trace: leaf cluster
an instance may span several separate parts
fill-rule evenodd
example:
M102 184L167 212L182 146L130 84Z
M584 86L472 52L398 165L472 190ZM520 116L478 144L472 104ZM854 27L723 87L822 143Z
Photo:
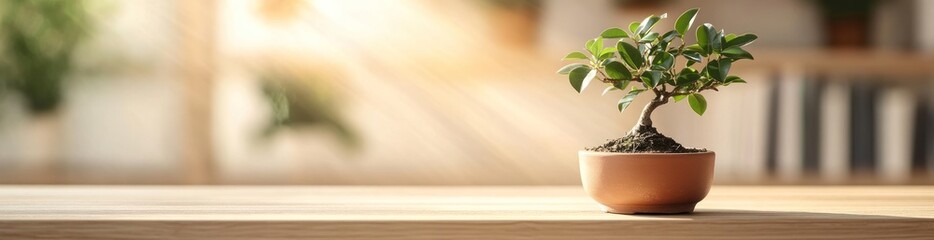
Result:
M659 21L667 18L667 14L649 16L640 22L633 22L626 28L610 28L605 30L597 37L586 42L583 52L577 51L567 54L564 59L579 61L559 68L558 73L567 75L573 88L580 93L596 79L608 85L602 94L618 90L628 92L618 101L618 110L623 112L640 93L653 92L656 96L655 100L665 101L669 98L679 101L687 98L690 106L699 116L705 112L707 104L701 92L707 90L718 91L719 87L737 83L746 83L742 78L729 74L733 62L745 59L754 60L752 55L743 48L757 39L755 34L727 34L708 23L698 26L693 33L696 43L687 45L685 39L691 28L698 12L696 8L685 11L675 22L674 30L662 33L652 31ZM607 41L616 42L610 46L605 45Z
M74 66L72 58L80 43L89 37L88 31L92 26L92 17L85 7L85 1L0 1L0 91L5 90L16 91L24 97L29 108L34 113L50 112L56 109L62 99L62 83Z

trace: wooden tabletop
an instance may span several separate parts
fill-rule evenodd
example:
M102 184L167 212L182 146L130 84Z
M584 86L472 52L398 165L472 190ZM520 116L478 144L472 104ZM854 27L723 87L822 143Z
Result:
M0 186L0 239L344 239L698 239L785 239L798 237L836 239L934 239L934 186L833 187L714 186L710 194L692 215L621 215L602 213L578 186L532 187L247 187L240 186Z

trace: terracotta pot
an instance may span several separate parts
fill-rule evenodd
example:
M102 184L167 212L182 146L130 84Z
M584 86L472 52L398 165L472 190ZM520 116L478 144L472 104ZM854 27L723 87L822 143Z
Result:
M715 153L710 151L697 153L619 153L580 151L579 156L581 176L584 189L593 199L602 205L604 211L611 213L632 214L643 213L662 214L689 213L693 211L696 204L706 196L710 188L714 171Z

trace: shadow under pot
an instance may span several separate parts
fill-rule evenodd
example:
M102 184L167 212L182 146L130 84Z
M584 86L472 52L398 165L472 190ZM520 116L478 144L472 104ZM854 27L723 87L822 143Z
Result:
M604 212L624 214L673 214L693 212L696 204L705 198L710 188L714 171L715 153L710 151L694 153L623 153L579 151L580 169L583 187L590 197L600 203Z

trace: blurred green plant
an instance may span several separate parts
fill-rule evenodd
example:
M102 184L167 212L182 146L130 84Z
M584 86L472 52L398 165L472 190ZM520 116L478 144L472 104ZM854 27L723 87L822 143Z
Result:
M268 71L261 75L262 90L272 111L271 119L262 134L268 137L285 128L304 127L323 127L332 132L343 145L350 148L358 148L359 140L356 134L345 122L341 115L338 107L341 102L329 89L324 86L314 84L317 79L301 74L274 70Z
M91 20L82 1L32 0L0 0L0 83L4 92L15 91L22 95L31 111L36 114L54 111L62 100L62 85L73 66L72 57L78 44L87 38Z
M651 31L660 20L667 18L667 14L649 16L640 22L633 22L626 28L609 28L602 32L600 36L586 42L585 47L586 53L577 51L567 54L564 60L582 60L586 62L569 64L559 69L558 73L568 75L571 85L576 91L582 92L595 78L608 85L603 94L616 90L629 91L619 101L617 106L620 112L626 109L637 96L644 92L652 92L655 96L644 108L638 122L630 133L634 133L646 127L652 127L651 115L656 108L669 102L669 98L679 102L686 98L692 110L701 116L706 111L707 103L701 92L708 90L718 91L719 87L746 82L742 78L729 74L732 64L737 61L745 59L753 59L752 55L742 48L758 38L753 34L726 34L707 22L695 30L696 44L686 45L685 38L694 21L699 9L689 9L676 20L673 30L663 33ZM614 46L604 47L604 39L620 39ZM685 60L683 67L676 66L679 56ZM627 90L631 83L637 84ZM698 71L695 66L702 67Z

